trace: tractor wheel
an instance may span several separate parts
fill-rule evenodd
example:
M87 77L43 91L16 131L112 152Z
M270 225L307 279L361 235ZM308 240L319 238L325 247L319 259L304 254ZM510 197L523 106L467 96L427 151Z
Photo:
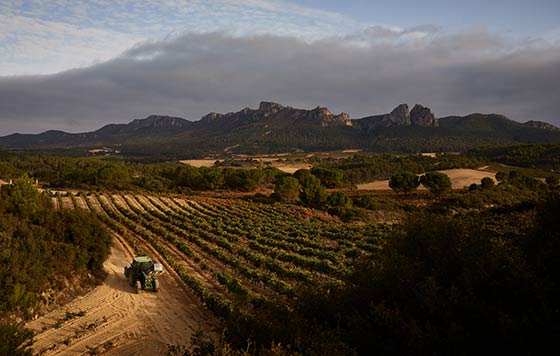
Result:
M141 283L140 281L136 281L135 288L135 289L136 294L139 294L141 289L142 288Z
M154 292L158 292L160 289L159 280L155 279L154 282L154 286L153 288Z

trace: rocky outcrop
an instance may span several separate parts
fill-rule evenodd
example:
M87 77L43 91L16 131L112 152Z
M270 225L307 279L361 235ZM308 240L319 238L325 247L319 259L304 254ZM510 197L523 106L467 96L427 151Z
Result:
M407 104L400 104L388 114L379 115L371 116L357 120L354 120L356 124L355 126L360 127L364 131L368 133L381 128L386 128L396 126L410 126L410 116L409 109Z
M351 126L350 116L346 113L342 113L338 115L333 115L328 108L324 107L318 107L307 112L303 115L305 119L316 122L320 122L322 127L343 126Z
M409 109L407 104L400 104L389 114L385 115L383 122L388 126L406 126L410 125L410 116Z
M539 121L530 120L522 124L525 126L542 129L558 131L560 128L557 127L551 124L545 122Z
M327 116L321 120L321 126L323 127L344 126L352 126L352 124L349 115L346 113L342 113L338 115L333 115Z
M438 123L435 116L428 107L423 107L422 105L416 104L410 113L410 121L412 125L422 126L429 127L437 127Z
M322 121L332 117L332 114L327 107L316 107L316 108L308 112L306 115L309 120L316 121Z
M416 104L410 112L407 104L400 104L389 113L381 115L371 116L353 121L356 127L360 128L368 134L376 130L386 128L404 126L418 126L437 127L438 125L436 117L429 108Z
M272 102L268 102L262 101L259 105L258 111L264 112L266 114L274 114L286 108L280 104Z
M313 124L317 124L322 127L341 126L351 126L352 124L349 115L345 113L334 115L325 107L317 107L311 110L297 109L290 107L286 107L277 103L264 101L259 104L258 109L245 108L238 112L231 112L226 114L210 113L201 118L200 123L214 124L219 123L224 128L234 125L241 125L255 123L269 124L285 122L305 122Z
M211 112L206 115L202 117L200 121L215 121L215 120L223 117L224 115L224 114L213 112Z

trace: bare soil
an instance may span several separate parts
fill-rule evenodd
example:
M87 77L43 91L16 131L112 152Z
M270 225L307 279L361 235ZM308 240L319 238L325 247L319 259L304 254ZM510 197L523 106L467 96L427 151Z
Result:
M187 164L191 165L191 166L199 168L200 167L213 167L215 162L216 162L216 159L197 159L193 160L181 160L180 163Z
M281 160L281 157L272 157L248 156L248 157L258 161L261 160L264 162L271 162L272 166L286 173L292 174L296 171L300 169L308 169L312 168L312 164L304 163L285 162ZM188 164L195 167L212 167L216 161L216 159L200 159L198 160L184 160L180 161L181 163ZM250 166L245 168L251 168Z
M87 210L89 210L89 209L83 197L81 196L75 196L76 202L79 208Z
M136 294L124 276L124 267L129 264L133 256L132 249L116 235L110 257L103 265L108 274L103 284L84 296L31 322L27 326L35 331L34 353L44 355L93 354L116 355L150 355L165 354L168 345L189 345L191 336L198 330L212 334L217 321L183 283L175 273L168 268L160 277L161 290L157 293L145 291ZM161 261L156 255L151 257Z

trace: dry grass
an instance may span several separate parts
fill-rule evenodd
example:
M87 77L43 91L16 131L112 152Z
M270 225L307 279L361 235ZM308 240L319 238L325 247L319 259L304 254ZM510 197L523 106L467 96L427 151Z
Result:
M197 160L181 160L180 163L187 164L197 168L204 167L212 167L216 161L215 159L199 159Z
M479 184L482 178L488 177L496 181L495 176L496 172L488 169L487 167L483 167L480 169L457 169L441 170L440 172L448 175L451 180L453 189L461 189L474 183ZM368 183L360 184L356 187L361 190L390 190L388 180L381 180ZM425 189L422 185L418 189Z
M257 161L270 162L272 167L274 167L286 173L292 174L296 171L300 169L308 169L312 168L312 164L302 163L298 162L298 163L285 162L280 159L282 158L272 157L248 157ZM199 159L197 160L181 160L180 163L187 164L197 168L202 167L213 167L216 161L215 159ZM249 169L257 167L242 167Z

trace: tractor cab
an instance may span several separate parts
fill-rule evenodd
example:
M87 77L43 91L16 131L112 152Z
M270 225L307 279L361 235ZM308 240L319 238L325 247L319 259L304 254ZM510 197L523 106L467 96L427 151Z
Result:
M156 293L159 289L159 282L157 279L158 275L163 272L163 264L155 263L147 256L137 256L133 258L132 263L124 269L124 273L128 280L131 286L135 287L136 293L138 293L142 290L152 290Z

